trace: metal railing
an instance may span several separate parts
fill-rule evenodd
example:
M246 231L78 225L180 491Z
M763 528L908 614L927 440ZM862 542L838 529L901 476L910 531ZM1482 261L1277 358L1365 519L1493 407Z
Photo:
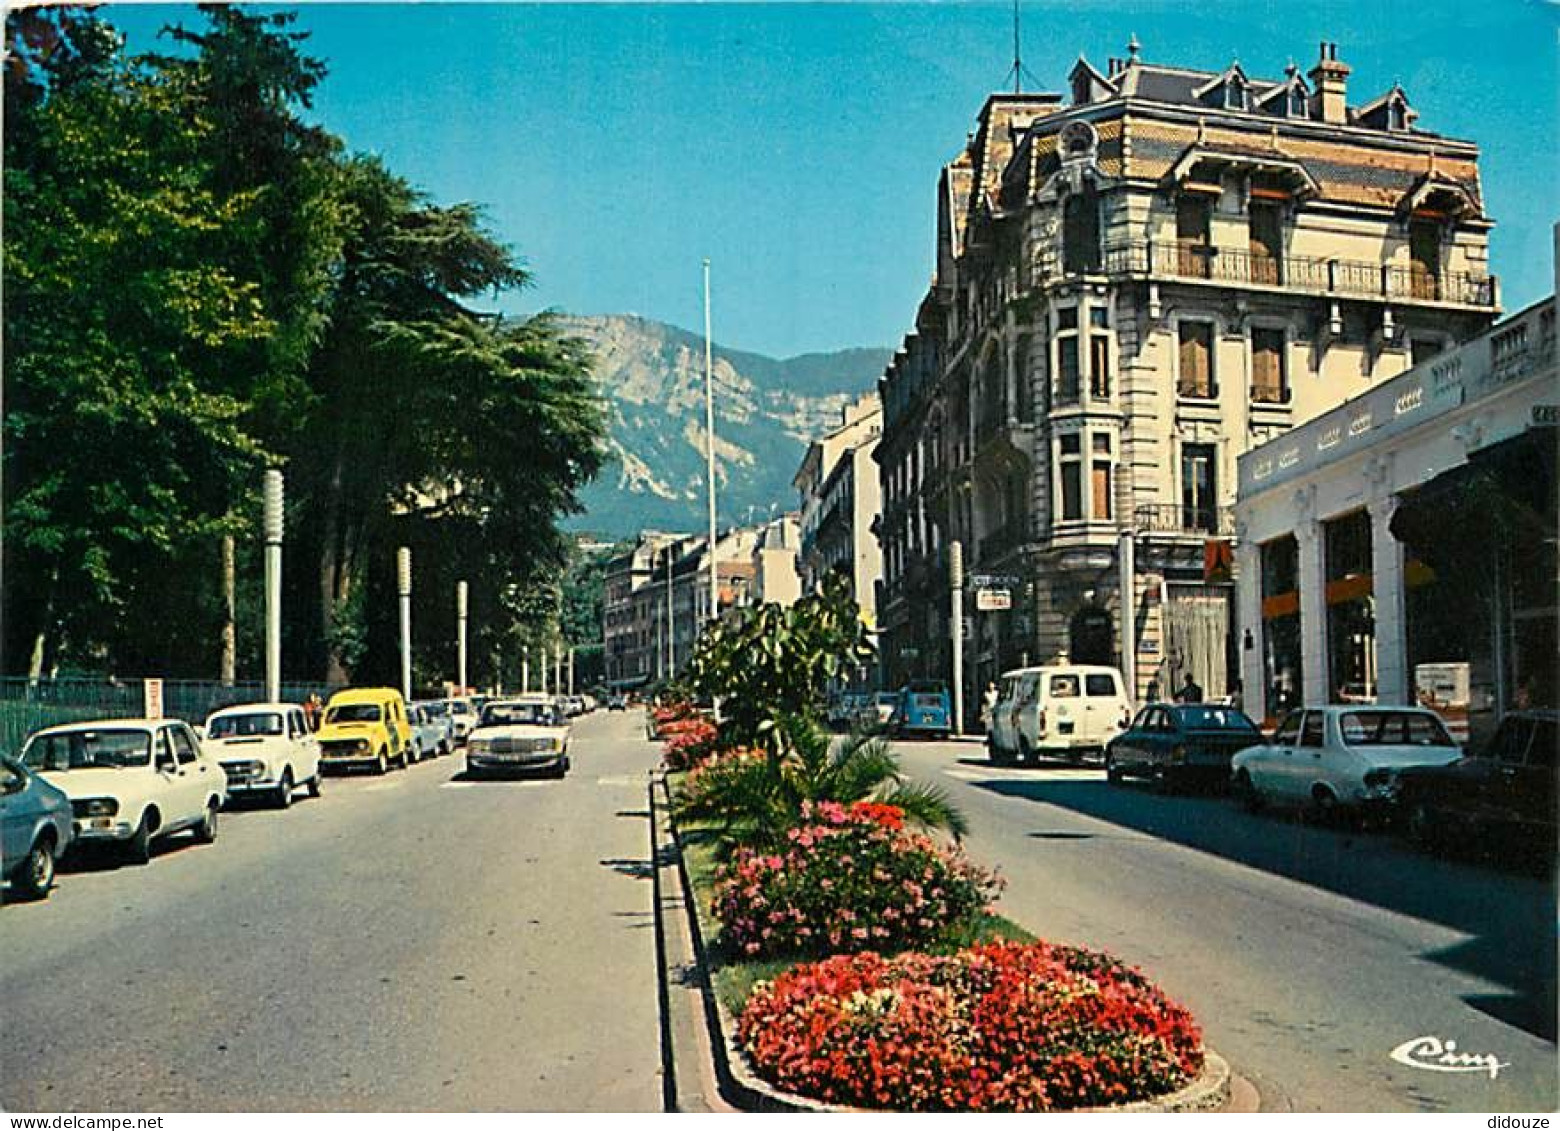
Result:
M1489 308L1498 305L1496 277L1472 272L1432 271L1422 265L1400 266L1349 260L1274 255L1242 248L1219 247L1191 241L1132 241L1104 247L1097 272L1109 276L1154 276L1244 285L1271 286L1324 295L1427 301ZM1039 282L1063 277L1061 258L1049 250L1037 256L1032 268Z
M15 753L29 734L46 726L98 718L129 718L141 716L145 711L144 684L141 679L66 678L30 680L24 677L0 678L0 750ZM226 685L219 681L163 680L163 714L198 724L219 707L265 699L263 681L244 681ZM283 701L302 702L312 693L326 700L335 688L323 683L284 683L280 689Z
M1137 532L1227 537L1234 535L1235 521L1233 507L1194 507L1172 504L1143 504L1133 510Z

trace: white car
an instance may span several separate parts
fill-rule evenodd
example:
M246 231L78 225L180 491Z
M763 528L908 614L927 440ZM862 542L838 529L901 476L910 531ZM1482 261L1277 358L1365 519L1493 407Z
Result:
M1439 766L1458 760L1463 753L1434 712L1421 708L1347 704L1294 710L1285 716L1268 743L1247 748L1232 757L1232 787L1251 809L1268 803L1308 807L1322 816L1339 810L1370 811L1390 805L1396 797L1396 772L1410 766Z
M471 702L465 699L452 699L447 701L453 726L454 740L457 745L465 743L471 731L476 725L478 720L478 712Z
M1003 674L988 725L988 754L993 763L1009 763L1016 759L1030 761L1040 756L1063 757L1076 762L1091 753L1102 756L1105 746L1131 723L1131 709L1119 671L1111 666L1060 664L1012 670Z
M190 725L177 719L114 719L50 727L33 734L22 749L21 762L67 795L72 805L76 845L103 843L122 846L131 860L141 864L149 861L153 842L189 829L197 841L208 843L216 838L218 814L227 796L226 774L216 760L204 752Z
M257 703L225 707L206 718L204 749L218 760L226 775L229 797L262 795L279 808L290 807L296 787L306 786L311 797L319 797L321 789L320 747L299 704Z
M504 770L551 770L561 777L570 769L569 748L570 726L555 700L547 696L532 695L492 701L485 705L476 727L471 731L466 744L466 768L468 775Z

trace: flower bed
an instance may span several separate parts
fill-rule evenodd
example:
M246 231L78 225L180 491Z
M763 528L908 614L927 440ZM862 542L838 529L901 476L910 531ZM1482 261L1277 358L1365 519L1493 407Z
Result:
M804 824L788 831L783 854L743 850L717 872L712 907L729 950L749 958L896 949L931 943L978 918L1001 888L998 880L959 853L903 829L903 813L896 807L861 801L849 807L829 802L804 806Z
M1165 1095L1195 1078L1204 1063L1199 1032L1190 1015L1135 971L1102 953L1043 943L995 943L944 956L908 953L888 959L873 953L845 955L794 968L754 988L741 1013L737 1035L759 1076L781 1089L829 1103L900 1110L1053 1110L1119 1104Z

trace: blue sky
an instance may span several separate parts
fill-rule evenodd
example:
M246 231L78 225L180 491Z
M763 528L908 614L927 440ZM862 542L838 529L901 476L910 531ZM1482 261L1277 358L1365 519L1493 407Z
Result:
M482 201L496 231L525 257L537 284L498 303L513 313L551 306L579 313L633 312L696 329L702 325L700 258L712 258L715 339L728 345L778 355L862 345L896 346L908 326L932 270L935 183L940 166L955 154L987 93L1004 87L1012 56L1011 4L774 4L733 5L311 4L298 8L313 52L331 66L316 103L317 117L355 149L374 152L438 201ZM1551 223L1560 218L1556 128L1560 113L1556 6L1522 0L1243 4L1023 1L1022 18L1026 88L1060 90L1078 53L1101 67L1136 33L1147 61L1218 70L1237 57L1253 76L1277 77L1291 57L1307 70L1325 38L1352 67L1350 101L1362 102L1400 80L1428 130L1480 142L1488 212L1499 222L1491 240L1506 309L1515 310L1553 290ZM108 12L140 48L168 20L198 21L191 7L115 4Z

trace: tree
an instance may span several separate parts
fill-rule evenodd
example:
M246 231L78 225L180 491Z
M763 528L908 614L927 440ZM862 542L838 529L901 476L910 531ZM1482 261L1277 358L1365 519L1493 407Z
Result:
M785 717L814 722L821 719L825 696L832 681L871 661L875 653L846 579L831 574L820 592L805 596L788 608L771 602L743 612L736 620L712 622L701 634L685 678L697 693L721 700L723 737L729 744L761 747L778 753L783 736L778 724Z

